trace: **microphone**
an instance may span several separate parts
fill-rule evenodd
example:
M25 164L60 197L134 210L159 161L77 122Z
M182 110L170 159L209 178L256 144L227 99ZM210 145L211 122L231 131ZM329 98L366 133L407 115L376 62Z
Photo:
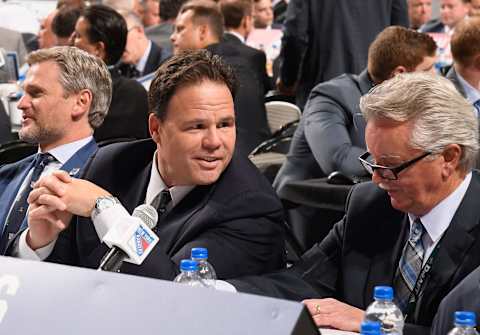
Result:
M102 240L111 248L102 259L98 271L102 271L119 272L121 265L125 261L140 265L158 242L158 236L151 230L156 226L158 219L158 214L155 208L149 205L143 204L134 209L132 216L122 220L107 232Z

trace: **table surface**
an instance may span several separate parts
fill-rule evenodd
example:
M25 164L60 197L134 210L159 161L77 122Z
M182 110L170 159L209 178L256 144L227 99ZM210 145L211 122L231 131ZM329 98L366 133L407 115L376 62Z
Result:
M323 329L321 328L319 329L322 335L358 335L358 333L345 331L330 329Z

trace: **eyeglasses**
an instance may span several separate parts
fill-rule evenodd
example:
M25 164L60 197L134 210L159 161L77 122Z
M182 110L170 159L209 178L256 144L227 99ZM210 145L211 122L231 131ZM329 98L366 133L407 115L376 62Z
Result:
M369 161L371 158L371 154L368 152L366 152L358 158L361 163L368 173L373 174L376 170L381 177L381 178L389 180L398 180L398 174L405 169L424 158L433 153L430 152L426 152L419 156L394 167L389 167L375 164Z

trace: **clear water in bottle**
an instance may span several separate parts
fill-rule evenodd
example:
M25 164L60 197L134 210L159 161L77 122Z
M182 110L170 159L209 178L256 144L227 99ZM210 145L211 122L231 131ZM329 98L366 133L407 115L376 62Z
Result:
M197 261L199 265L199 274L200 278L204 281L205 285L211 288L215 288L216 274L214 269L212 265L208 261L208 252L207 248L191 248L191 259Z
M174 282L186 285L193 287L207 287L202 281L199 275L198 270L198 262L189 259L185 259L180 262L180 274L175 277Z
M454 321L455 327L447 335L479 335L475 328L476 324L476 316L474 312L466 311L455 311Z
M360 335L381 335L381 326L380 322L366 321L365 321L361 323Z
M393 301L393 289L389 286L376 286L374 289L374 301L368 307L365 313L365 321L376 321L381 323L381 333L384 334L400 335L403 333L404 321L403 315L400 309L395 304Z

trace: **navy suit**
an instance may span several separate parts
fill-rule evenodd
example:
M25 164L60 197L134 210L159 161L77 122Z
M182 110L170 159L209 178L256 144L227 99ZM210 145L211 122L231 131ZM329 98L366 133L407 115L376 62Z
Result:
M0 167L0 232L3 231L5 221L18 192L28 173L33 167L35 155L31 155L17 162ZM75 153L60 169L70 173L74 176L78 176L82 171L82 169L91 155L97 150L96 142L92 140ZM22 223L21 230L27 227L27 218L25 218Z
M209 251L209 260L213 265L219 278L230 278L248 274L258 274L280 268L284 265L283 214L281 204L267 181L258 171L249 160L241 155L234 155L230 164L215 183L208 185L198 185L171 210L164 214L157 226L157 231L160 241L141 265L123 264L121 272L137 275L172 280L178 272L178 265L182 259L190 257L191 247L207 247ZM92 159L83 178L91 181L115 195L129 212L144 202L152 165L152 159L156 146L150 139L125 143L118 143L101 148ZM47 260L54 262L93 268L97 268L101 259L108 249L99 239L92 222L87 218L74 218L68 229L61 233L57 241L53 252Z

